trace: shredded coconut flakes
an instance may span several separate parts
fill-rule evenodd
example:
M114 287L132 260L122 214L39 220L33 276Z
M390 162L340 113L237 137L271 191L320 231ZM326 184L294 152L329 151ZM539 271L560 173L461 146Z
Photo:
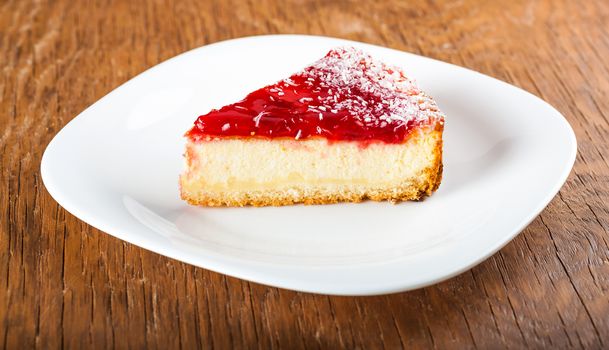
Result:
M320 100L316 109L324 111L328 110L334 113L340 110L348 110L353 117L360 119L358 124L391 127L411 121L423 121L433 119L443 119L443 115L439 110L433 99L420 90L414 81L406 77L400 68L385 64L362 51L352 47L343 47L332 50L324 57L305 69L300 74L309 82L319 81L319 85L322 89L326 89L327 95ZM381 102L372 104L365 100L362 95Z

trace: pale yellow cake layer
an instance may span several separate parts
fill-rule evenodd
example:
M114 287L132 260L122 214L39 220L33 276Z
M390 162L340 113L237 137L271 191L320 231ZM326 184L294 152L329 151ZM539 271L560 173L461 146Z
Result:
M208 205L276 205L298 203L328 203L340 201L357 201L365 199L400 201L419 198L430 194L439 184L441 174L442 130L422 129L402 144L373 143L364 147L358 142L330 142L321 138L303 140L250 138L229 138L188 143L186 152L187 170L180 178L182 197L193 204Z

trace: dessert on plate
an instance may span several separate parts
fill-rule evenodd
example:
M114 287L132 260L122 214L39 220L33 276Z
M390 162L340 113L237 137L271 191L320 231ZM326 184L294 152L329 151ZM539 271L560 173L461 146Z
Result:
M442 138L444 116L433 99L422 91L400 68L385 64L355 47L334 48L318 61L285 79L250 93L243 100L212 111L199 117L186 135L186 169L180 177L181 197L191 204L209 206L261 206L297 204L323 204L341 202L358 202L366 199L391 201L418 200L433 193L440 184L442 173Z

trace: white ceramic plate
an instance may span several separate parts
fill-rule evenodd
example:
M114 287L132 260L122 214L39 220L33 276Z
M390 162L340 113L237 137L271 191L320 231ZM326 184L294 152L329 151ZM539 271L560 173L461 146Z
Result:
M309 292L349 295L366 295L403 291L435 283L465 271L497 251L522 230L546 206L565 181L575 160L576 142L573 131L561 114L539 98L496 79L459 67L420 56L371 45L330 38L292 35L250 37L222 42L189 51L152 68L112 91L65 126L47 147L41 163L42 178L49 192L66 210L95 227L121 239L166 256L221 273L269 285ZM189 206L179 199L177 179L182 169L183 135L199 114L243 98L248 92L289 75L324 55L331 47L347 44L357 46L388 62L402 66L436 100L446 115L444 177L440 190L424 201L398 204L375 203L257 208L201 208Z

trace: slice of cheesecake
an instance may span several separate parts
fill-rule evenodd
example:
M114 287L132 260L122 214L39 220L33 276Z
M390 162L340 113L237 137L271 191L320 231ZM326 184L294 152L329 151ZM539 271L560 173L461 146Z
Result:
M384 64L358 49L349 47L333 49L321 59L288 78L250 93L245 99L200 116L187 134L186 169L180 178L181 197L192 204L209 206L286 205L298 203L321 204L349 201L358 202L366 199L391 201L418 200L433 193L439 186L442 173L442 137L444 118L433 99L424 93L397 67Z

